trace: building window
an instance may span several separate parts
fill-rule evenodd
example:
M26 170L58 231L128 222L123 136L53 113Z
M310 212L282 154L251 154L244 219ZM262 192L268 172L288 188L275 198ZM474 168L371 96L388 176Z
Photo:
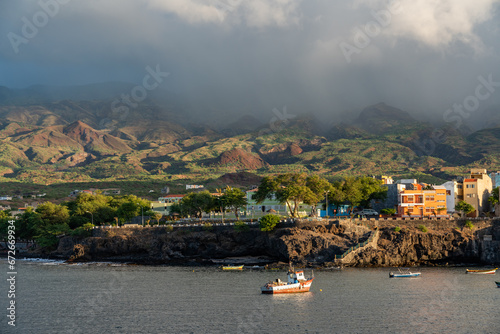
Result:
M446 195L451 195L451 191L450 190L446 190Z

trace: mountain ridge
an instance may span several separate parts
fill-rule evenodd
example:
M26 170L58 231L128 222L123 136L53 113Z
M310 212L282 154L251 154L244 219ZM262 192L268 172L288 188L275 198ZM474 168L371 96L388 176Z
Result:
M428 143L434 129L430 124L416 121L408 112L380 103L363 109L354 124L338 124L322 132L319 120L313 117L299 116L267 126L254 117L244 116L233 123L234 129L217 130L207 126L190 122L181 123L173 111L162 112L160 107L146 105L128 112L127 118L119 114L114 115L108 103L101 101L61 101L43 105L19 106L0 106L0 174L8 174L11 180L27 174L46 181L61 179L62 174L75 172L88 179L101 178L113 178L114 173L120 177L151 177L158 175L174 177L215 178L227 173L256 170L261 175L288 172L303 172L316 173L332 178L349 176L381 174L402 175L425 174L432 178L447 177L450 170L465 174L467 168L482 166L496 171L500 162L500 128L485 129L466 136L457 131L446 130L445 141ZM423 151L421 143L427 143L428 148Z

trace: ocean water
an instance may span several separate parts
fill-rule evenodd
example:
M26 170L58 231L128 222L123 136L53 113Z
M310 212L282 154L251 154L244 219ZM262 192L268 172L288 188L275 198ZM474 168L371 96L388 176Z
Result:
M8 302L7 263L1 258L0 266L3 277L0 284L2 318L0 325L0 333L62 333L66 334L83 333L500 333L500 289L495 286L495 280L500 281L498 275L467 275L464 268L417 268L422 274L420 278L404 279L389 279L390 268L361 269L357 268L327 271L314 271L315 279L309 294L262 295L259 286L277 278L286 279L286 271L269 271L247 270L240 272L224 272L216 268L121 265L109 263L67 264L55 261L17 261L16 290L16 327L7 325Z

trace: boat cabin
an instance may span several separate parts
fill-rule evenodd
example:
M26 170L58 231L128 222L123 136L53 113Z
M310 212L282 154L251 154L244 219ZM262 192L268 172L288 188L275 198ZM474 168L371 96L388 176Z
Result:
M288 283L298 283L299 281L306 280L303 271L293 271L288 273Z

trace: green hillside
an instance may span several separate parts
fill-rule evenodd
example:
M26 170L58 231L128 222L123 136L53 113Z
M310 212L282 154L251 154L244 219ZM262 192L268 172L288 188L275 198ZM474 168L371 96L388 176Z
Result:
M430 124L416 121L408 113L383 104L367 107L353 124L340 124L321 130L313 118L297 117L271 129L246 116L236 123L233 131L213 129L202 125L178 123L178 116L170 117L171 113L162 114L161 119L155 119L156 106L146 106L139 110L134 110L126 120L114 115L105 103L64 101L44 105L10 106L0 107L0 182L22 182L43 185L76 182L174 181L178 180L210 183L225 174L246 171L259 175L292 172L306 172L319 174L330 179L363 175L384 175L412 177L438 182L465 174L470 167L480 167L497 171L500 161L500 128L487 129L465 136L451 129L442 129L446 136L427 150L422 150L418 143L427 142L434 130ZM99 124L109 124L113 126L101 128ZM245 119L251 124L245 126ZM75 114L83 119L75 119Z

